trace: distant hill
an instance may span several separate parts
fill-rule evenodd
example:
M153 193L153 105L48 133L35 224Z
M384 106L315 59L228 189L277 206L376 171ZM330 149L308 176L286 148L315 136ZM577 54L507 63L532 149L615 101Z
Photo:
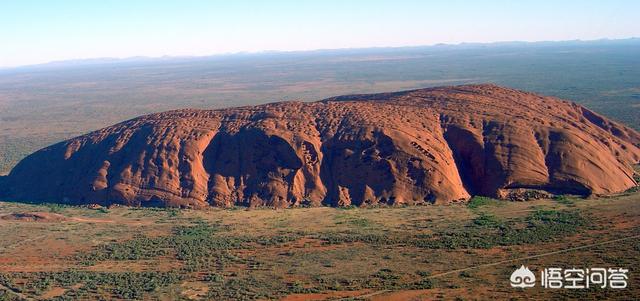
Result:
M448 44L443 43L432 45L389 47L353 48L308 50L302 51L282 51L276 50L252 52L243 52L219 54L204 56L172 56L168 55L160 57L138 56L120 58L110 57L79 59L55 61L46 63L29 65L14 67L0 67L0 71L7 70L33 69L46 68L89 66L127 63L173 62L215 59L254 56L267 56L282 55L286 56L327 54L325 55L343 55L351 53L360 54L367 53L396 52L394 51L413 50L450 49L464 49L500 47L520 47L569 46L602 45L640 45L640 38L618 39L580 40L554 41L538 41L534 42L516 41L510 41L486 43L470 43Z
M54 61L45 63L6 68L0 68L0 71L7 70L33 69L46 68L90 66L114 64L118 64L172 62L185 62L203 60L238 58L257 56L276 56L335 55L341 55L391 52L411 50L456 49L466 49L500 47L546 47L609 45L640 45L640 38L632 37L634 38L620 39L578 40L554 41L537 41L533 42L523 41L509 41L485 43L470 43L425 45L415 46L389 47L354 48L308 50L304 51L279 51L275 50L269 51L228 53L205 56L165 56L159 57L137 56L121 58L109 57L66 60Z

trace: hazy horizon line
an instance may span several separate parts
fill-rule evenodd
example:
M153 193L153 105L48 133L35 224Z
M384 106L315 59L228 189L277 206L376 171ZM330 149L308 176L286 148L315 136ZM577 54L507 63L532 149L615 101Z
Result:
M138 61L145 60L154 61L166 59L193 59L230 56L270 54L283 54L306 53L330 51L366 50L371 49L393 49L430 47L459 46L472 46L495 45L499 46L507 44L534 44L553 43L576 42L582 42L586 43L593 42L616 41L640 40L640 36L630 36L632 37L618 38L580 39L560 40L536 40L532 41L522 40L509 40L484 42L439 43L414 45L392 46L350 47L334 48L324 48L293 50L279 50L275 49L271 50L224 52L204 55L170 55L154 56L136 55L119 57L115 56L76 58L47 61L47 62L10 66L0 66L0 70L5 71L15 69L38 67L55 66L76 63L79 65L89 64L92 62L108 64L129 61Z

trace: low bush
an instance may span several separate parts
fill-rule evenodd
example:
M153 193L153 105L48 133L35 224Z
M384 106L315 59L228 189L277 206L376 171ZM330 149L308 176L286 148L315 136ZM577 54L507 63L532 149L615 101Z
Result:
M475 209L479 208L483 206L492 205L497 205L501 203L502 201L487 197L481 196L474 196L468 201L467 206L467 207L471 209Z
M421 248L438 249L490 248L497 246L504 246L525 244L550 241L558 239L577 232L579 228L588 224L586 220L580 216L579 212L564 211L538 210L526 217L507 221L502 221L492 215L482 214L474 219L463 228L444 231L437 234L427 234L407 235L403 233L387 233L383 234L352 232L332 232L317 234L316 238L323 240L325 244L337 244L359 242L377 245L413 245Z
M69 288L79 283L84 284L78 288L69 290L61 296L54 298L56 300L70 300L85 299L98 289L113 296L118 299L141 299L145 293L152 292L178 282L183 277L179 274L174 272L121 272L117 273L84 271L70 270L71 271L57 272L15 273L13 277L27 280L24 286L24 290L36 295L40 295L52 287L62 287Z

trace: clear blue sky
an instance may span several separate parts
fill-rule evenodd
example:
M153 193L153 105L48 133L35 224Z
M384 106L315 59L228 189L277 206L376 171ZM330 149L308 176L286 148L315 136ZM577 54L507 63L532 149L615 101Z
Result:
M205 55L234 52L272 50L300 50L384 46L426 45L440 43L590 39L639 37L640 33L640 1L630 0L587 0L565 1L559 0L515 1L426 1L396 0L392 1L360 0L273 1L121 0L0 0L0 66L5 67L81 58L179 55Z

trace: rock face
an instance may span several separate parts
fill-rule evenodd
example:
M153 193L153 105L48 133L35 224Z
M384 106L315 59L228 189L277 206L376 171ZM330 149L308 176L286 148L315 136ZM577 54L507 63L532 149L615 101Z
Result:
M634 186L633 165L640 161L640 134L574 103L491 85L466 85L381 94L341 96L311 103L287 102L219 110L179 110L143 116L42 149L21 161L3 181L1 191L5 198L83 204L98 203L103 205L118 203L130 205L195 207L244 205L248 206L347 205L444 203L467 200L472 194L503 198L527 194L568 193L584 195L617 193Z

